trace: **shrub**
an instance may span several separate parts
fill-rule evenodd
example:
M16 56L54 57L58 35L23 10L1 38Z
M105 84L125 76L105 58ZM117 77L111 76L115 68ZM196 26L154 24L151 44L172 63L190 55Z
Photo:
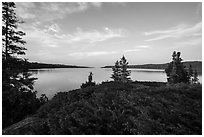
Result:
M39 113L44 113L48 121L49 133L47 134L71 134L78 135L89 134L93 135L100 134L104 135L106 134L110 135L139 134L192 134L201 134L202 124L202 99L200 95L202 94L202 89L200 85L194 85L178 84L171 86L152 87L142 86L138 84L129 83L107 82L100 85L72 91L69 92L59 93L39 110Z

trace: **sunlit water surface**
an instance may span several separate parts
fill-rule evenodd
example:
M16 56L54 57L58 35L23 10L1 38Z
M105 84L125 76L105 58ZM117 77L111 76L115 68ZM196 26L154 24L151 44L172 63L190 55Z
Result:
M38 97L42 94L46 94L49 98L53 97L57 92L63 91L67 91L79 88L81 84L88 80L88 76L91 71L93 74L93 79L96 83L100 83L103 81L111 80L112 69L110 68L57 68L55 69L42 69L32 70L33 76L37 78L38 78L35 82L34 87L36 91L38 91L37 95ZM167 80L166 74L163 70L149 69L130 69L131 71L131 78L132 80L145 81L149 81L166 82ZM199 76L199 81L202 82L202 76Z

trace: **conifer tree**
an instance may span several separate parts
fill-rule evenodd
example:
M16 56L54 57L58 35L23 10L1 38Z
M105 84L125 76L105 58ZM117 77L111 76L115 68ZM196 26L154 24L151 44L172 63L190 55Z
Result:
M26 33L17 30L18 24L23 22L18 20L15 11L14 12L15 7L15 3L11 2L3 2L2 5L2 44L3 48L2 53L2 124L3 128L8 126L14 123L19 121L27 115L32 114L37 110L40 104L40 100L37 99L35 90L33 92L33 83L36 78L32 78L30 73L28 71L28 63L26 59L18 58L18 55L24 55L26 48L20 46L26 43L22 38Z
M121 81L121 69L118 59L115 63L115 66L112 68L113 72L113 73L111 77L114 81Z
M130 70L127 70L128 64L128 62L124 56L123 56L120 61L116 61L115 64L116 65L112 68L113 72L112 76L110 77L115 81L128 82L130 79Z
M2 5L2 41L4 49L3 50L3 56L6 60L7 59L12 55L16 55L14 54L21 55L26 53L24 51L27 49L24 47L19 46L19 44L23 44L23 46L26 42L21 38L26 34L22 31L17 30L18 24L23 22L17 19L16 14L14 10L16 7L14 2L3 2Z
M181 53L179 52L176 53L174 50L172 57L172 62L169 63L167 68L165 70L166 73L168 78L167 79L169 83L181 83L179 82L189 83L190 78L188 73L185 68L185 67L181 61L183 60L180 57Z
M121 81L123 82L127 82L130 80L130 76L129 78L131 72L129 71L131 70L127 70L128 64L128 62L124 56L123 56L120 61L121 71Z
M95 86L96 85L95 81L91 81L94 79L92 79L93 73L91 71L88 77L88 81L87 81L84 83L82 83L81 88L85 88L91 86Z

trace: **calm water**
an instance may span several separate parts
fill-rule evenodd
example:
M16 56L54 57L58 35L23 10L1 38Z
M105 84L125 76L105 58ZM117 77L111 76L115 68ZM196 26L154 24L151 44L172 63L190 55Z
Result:
M56 92L63 91L68 91L74 89L80 88L81 84L88 80L88 76L91 71L93 74L93 79L96 83L100 83L103 81L111 80L112 69L108 68L104 69L100 68L58 68L56 69L43 69L33 70L33 76L37 78L38 78L35 83L34 87L36 91L37 89L38 93L37 95L39 96L43 93L47 95L50 99ZM146 69L130 69L131 71L131 79L134 80L145 81L149 81L166 82L166 74L164 70ZM199 81L202 82L202 78L203 77L199 76Z

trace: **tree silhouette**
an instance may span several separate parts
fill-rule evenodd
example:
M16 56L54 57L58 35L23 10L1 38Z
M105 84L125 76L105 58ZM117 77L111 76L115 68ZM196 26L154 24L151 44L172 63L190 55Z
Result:
M91 71L88 77L88 82L92 82L92 77L93 73Z
M14 2L3 2L2 5L2 41L4 49L3 52L3 57L7 59L12 55L16 54L19 55L25 54L25 52L23 52L27 49L24 47L19 46L19 44L23 44L23 46L26 42L21 38L26 34L22 31L18 31L17 28L19 23L23 23L23 22L17 19L16 14L14 11L14 10L16 7Z
M110 77L115 81L120 81L125 83L126 82L130 81L130 76L129 78L131 71L129 70L127 70L128 64L128 62L124 56L123 56L120 61L116 61L115 64L116 65L112 68L113 72L112 76Z
M127 82L130 80L130 76L129 78L131 71L129 70L127 70L128 64L128 62L124 56L123 56L120 61L121 71L121 81L123 82Z
M167 68L165 70L166 73L168 78L167 79L169 83L181 83L179 82L189 83L190 77L184 66L181 61L183 60L180 57L181 53L179 52L176 53L176 51L174 51L172 57L172 62L169 63Z
M40 105L40 100L37 99L35 90L33 92L33 85L35 78L29 77L32 75L28 71L28 63L26 59L18 58L18 55L24 55L26 48L20 46L26 43L22 38L26 33L17 30L18 24L23 22L18 20L14 11L15 7L15 3L11 2L3 2L2 5L2 43L3 47L2 54L2 120L2 124L3 128L8 126L14 123L19 121L27 115L32 114L37 110Z
M115 66L112 68L113 72L113 73L111 77L114 81L121 81L121 69L118 59L115 63Z
M87 81L84 83L82 83L81 88L85 88L91 86L95 86L97 84L94 82L92 82L92 78L93 74L91 71L88 77L88 83Z

